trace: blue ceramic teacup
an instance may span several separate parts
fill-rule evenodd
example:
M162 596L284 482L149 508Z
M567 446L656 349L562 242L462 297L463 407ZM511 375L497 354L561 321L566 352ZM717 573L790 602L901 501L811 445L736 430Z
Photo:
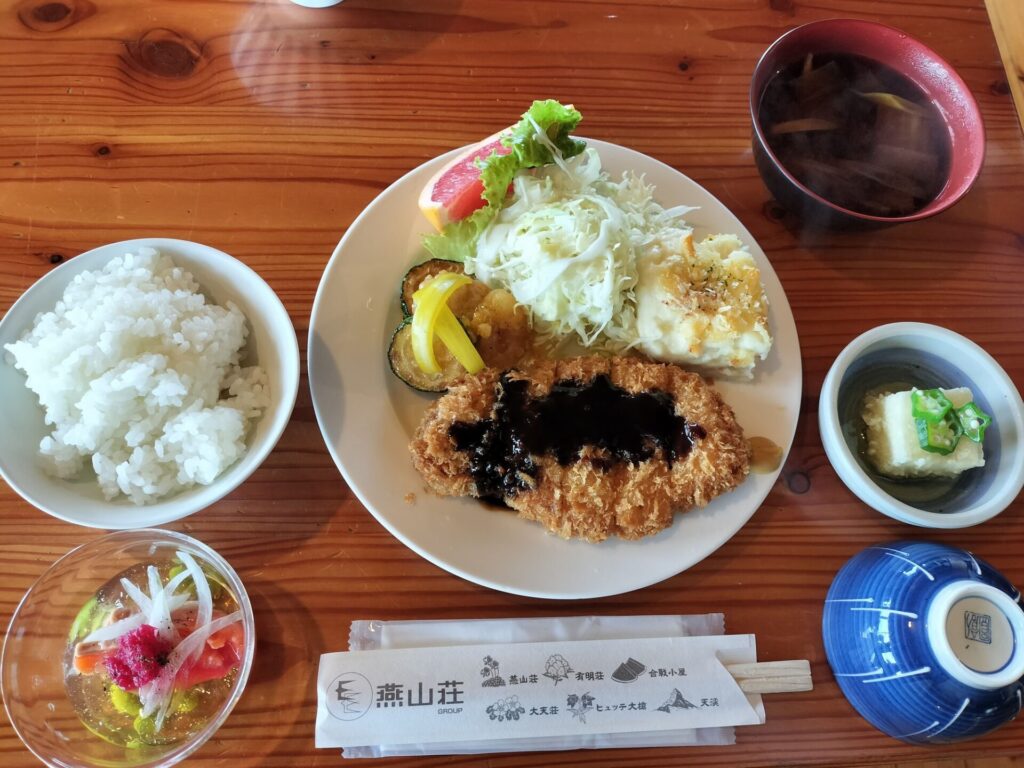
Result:
M849 560L838 573L827 595L823 618L823 636L828 661L846 698L867 721L888 735L911 743L956 742L985 734L1014 718L1021 710L1024 693L1024 616L1018 591L988 563L963 550L935 543L902 541L867 548Z

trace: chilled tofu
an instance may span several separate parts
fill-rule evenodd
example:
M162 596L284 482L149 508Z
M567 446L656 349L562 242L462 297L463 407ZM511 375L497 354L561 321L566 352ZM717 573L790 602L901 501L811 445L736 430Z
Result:
M866 398L862 415L867 428L867 457L879 473L896 478L939 477L955 477L967 470L983 466L985 462L982 445L964 437L959 440L953 452L945 455L926 451L920 447L912 409L910 390L896 393L876 395ZM974 400L969 388L941 389L956 409Z

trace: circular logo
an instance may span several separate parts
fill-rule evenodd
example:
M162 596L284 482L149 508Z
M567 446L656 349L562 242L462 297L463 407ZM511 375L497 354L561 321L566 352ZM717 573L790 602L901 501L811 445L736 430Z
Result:
M335 718L346 721L351 721L360 718L372 707L374 699L374 689L369 680L361 674L356 672L348 672L338 675L326 688L326 703L329 713Z

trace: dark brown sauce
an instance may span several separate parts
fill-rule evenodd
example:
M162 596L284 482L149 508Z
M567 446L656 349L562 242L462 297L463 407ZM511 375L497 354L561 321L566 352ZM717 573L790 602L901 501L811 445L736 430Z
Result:
M766 87L759 106L758 120L777 159L806 187L839 206L866 214L888 217L905 216L927 205L942 189L948 177L950 142L941 113L922 90L902 75L874 60L846 54L815 54L811 60L801 60L779 69Z
M599 471L606 471L621 463L635 464L652 458L658 451L669 464L688 454L696 440L706 437L705 429L676 414L674 398L664 391L651 391L633 394L614 385L606 375L600 375L585 384L571 380L557 382L545 397L531 398L528 393L528 380L510 378L507 371L498 380L495 406L490 417L476 422L454 422L448 431L457 449L471 453L470 470L480 496L492 501L497 501L533 487L539 475L539 468L533 456L551 456L563 467L579 459L581 451L588 446L599 449L599 454L590 460Z

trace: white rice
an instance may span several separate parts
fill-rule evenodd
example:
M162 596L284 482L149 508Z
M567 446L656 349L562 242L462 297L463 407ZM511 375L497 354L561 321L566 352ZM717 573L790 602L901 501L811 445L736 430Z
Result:
M246 318L231 301L224 307L207 303L192 275L152 248L114 258L102 269L76 275L53 311L38 315L32 328L17 342L5 347L13 364L27 374L27 385L38 397L52 432L40 442L39 453L47 471L63 479L77 478L90 466L108 500L123 494L140 506L199 483L206 486L244 454L247 428L269 404L267 375L261 367L240 367L240 355L248 333Z

